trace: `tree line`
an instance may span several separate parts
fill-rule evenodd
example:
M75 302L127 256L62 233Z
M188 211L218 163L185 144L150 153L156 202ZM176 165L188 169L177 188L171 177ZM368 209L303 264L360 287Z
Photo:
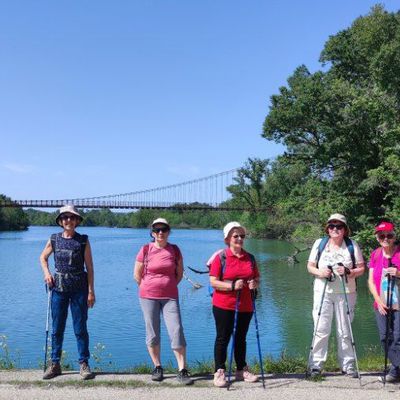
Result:
M91 211L79 210L83 218L82 226L98 226L128 228L145 228L149 227L152 221L161 216L167 219L173 227L180 228L211 228L219 229L231 219L240 216L232 212L218 212L207 210L212 208L208 205L195 203L191 205L204 208L201 210L185 210L182 206L182 211L145 209L139 210L132 212L113 212L109 209L89 210ZM55 220L58 212L47 212L31 209L24 211L29 219L31 225L55 225Z

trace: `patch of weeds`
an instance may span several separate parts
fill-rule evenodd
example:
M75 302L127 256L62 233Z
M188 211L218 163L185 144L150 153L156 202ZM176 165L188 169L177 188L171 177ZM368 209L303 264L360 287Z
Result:
M214 363L211 361L200 361L196 360L195 363L190 366L190 371L192 375L196 374L201 375L210 374L214 372Z
M99 372L103 370L109 370L112 366L113 368L112 354L110 353L105 353L106 347L105 345L101 343L97 343L94 347L94 349L91 355L94 365L93 367L94 371Z
M8 338L7 336L2 334L1 336L0 334L0 369L7 370L11 370L16 368L17 366L17 362L15 358L11 355L11 352L7 342Z

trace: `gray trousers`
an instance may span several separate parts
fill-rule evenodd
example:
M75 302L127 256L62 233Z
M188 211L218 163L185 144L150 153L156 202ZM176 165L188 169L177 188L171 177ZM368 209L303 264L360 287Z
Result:
M183 330L178 299L148 299L140 298L140 303L145 321L146 331L146 345L152 347L160 344L160 320L162 315L167 329L171 344L171 348L174 350L184 347L186 347L186 343Z

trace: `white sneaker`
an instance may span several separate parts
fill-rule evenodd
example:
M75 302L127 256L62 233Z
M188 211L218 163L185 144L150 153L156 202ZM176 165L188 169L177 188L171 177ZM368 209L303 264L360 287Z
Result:
M227 383L225 377L225 370L223 369L218 369L214 374L214 386L223 388L227 386Z
M243 380L246 382L253 383L258 381L258 376L254 374L249 371L248 366L246 366L242 369L244 370L237 370L236 373L235 378L237 381L241 381Z

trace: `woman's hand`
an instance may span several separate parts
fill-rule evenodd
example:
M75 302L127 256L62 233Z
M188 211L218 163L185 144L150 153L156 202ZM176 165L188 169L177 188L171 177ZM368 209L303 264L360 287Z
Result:
M388 274L392 277L397 277L397 273L398 271L396 267L390 267L388 268L387 269L387 274Z
M249 289L252 290L257 289L258 287L258 281L256 279L252 279L248 281L247 281Z
M92 308L94 306L95 302L95 296L94 292L89 292L88 295L87 303L89 308Z
M322 278L329 279L331 277L332 273L332 271L331 270L326 268L327 269L323 268L325 269L320 269L319 272L319 277Z
M387 313L387 311L388 307L383 303L381 299L380 299L376 301L378 308L378 312L382 315L386 315Z
M45 272L44 280L45 282L48 286L50 288L54 286L54 279L50 272L46 273Z
M235 281L234 290L239 290L243 289L244 285L244 283L243 279L239 279Z

